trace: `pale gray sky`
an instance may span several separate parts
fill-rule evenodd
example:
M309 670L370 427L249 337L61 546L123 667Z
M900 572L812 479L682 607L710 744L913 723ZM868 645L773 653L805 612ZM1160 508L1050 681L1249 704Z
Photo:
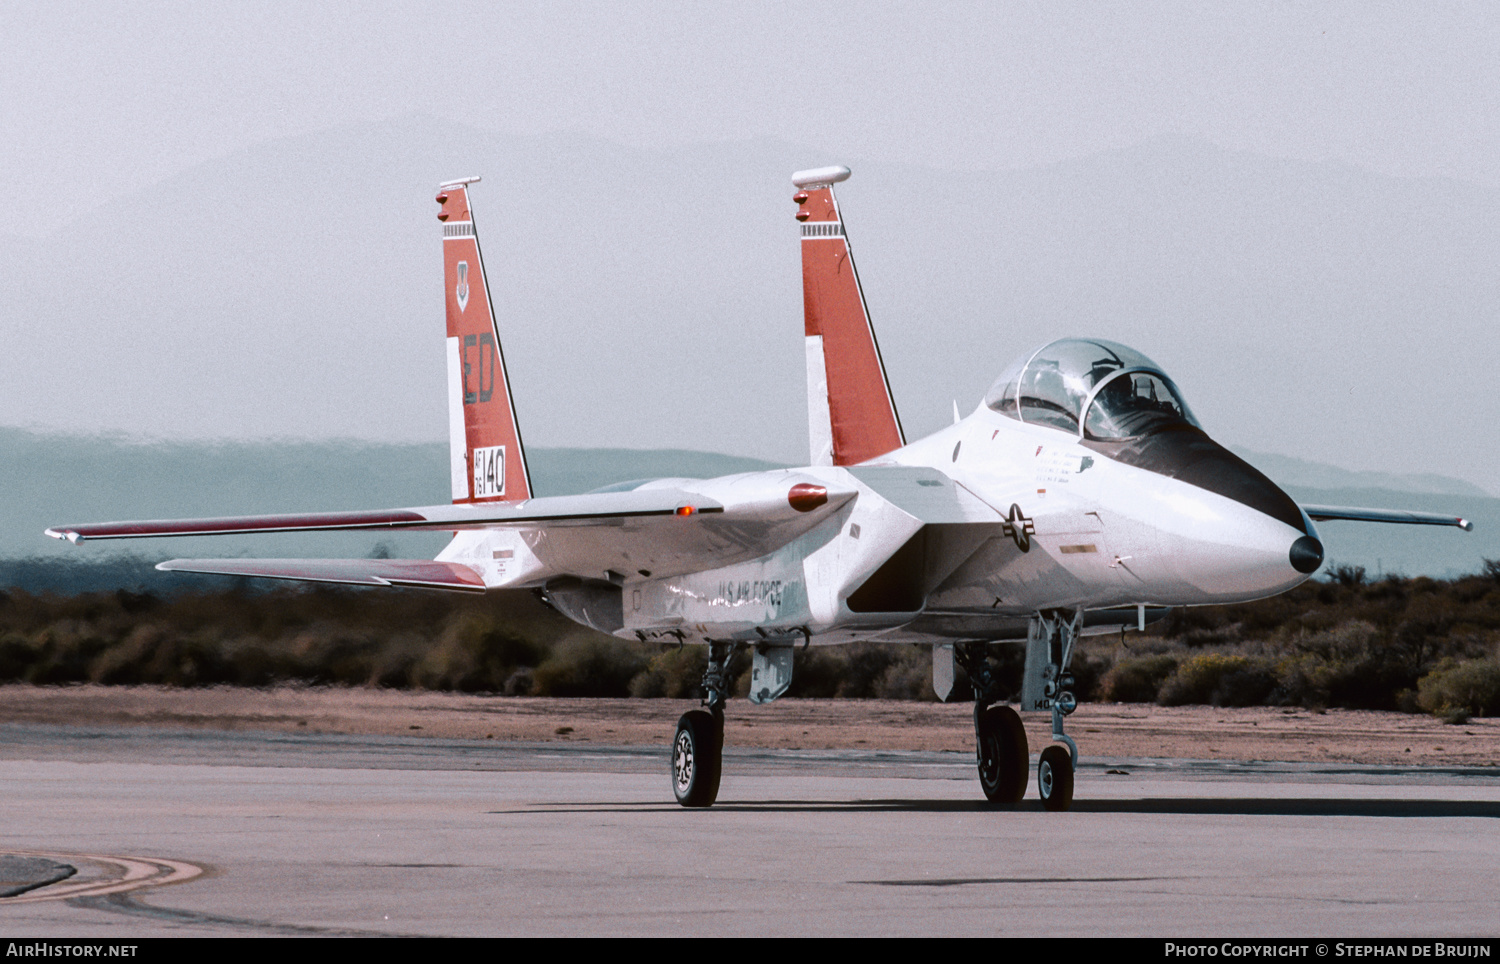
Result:
M1386 174L1447 176L1500 186L1500 10L1487 3L897 3L757 2L743 3L403 3L9 2L0 5L0 187L7 198L0 230L22 234L210 158L268 138L422 111L497 131L580 131L641 147L765 136L826 148L830 156L871 158L958 169L1017 168L1127 145L1165 130L1202 135L1222 146L1306 160L1342 159Z
M967 409L1011 354L1051 335L1096 333L1132 342L1171 368L1224 441L1358 468L1445 471L1488 486L1500 467L1486 434L1498 407L1488 360L1497 287L1474 266L1490 264L1488 219L1500 178L1500 8L1492 4L1390 3L648 3L36 3L0 1L0 234L54 239L52 248L13 243L9 277L36 281L24 298L0 291L0 332L8 331L0 423L140 429L166 434L340 434L441 439L441 355L427 325L438 325L431 235L410 235L437 177L487 173L483 211L497 227L527 199L487 152L472 169L421 170L421 186L400 186L400 219L357 242L390 257L373 270L412 281L363 319L380 350L333 367L318 353L313 325L270 301L229 303L199 317L190 299L221 277L215 263L186 270L180 249L145 250L124 276L58 301L49 292L76 284L58 248L73 217L116 202L104 244L127 245L119 219L173 218L172 200L142 193L197 165L296 135L431 115L504 137L575 133L649 151L758 140L806 147L810 164L845 161L863 172L846 195L873 311L881 332L908 427L934 428L956 396ZM752 208L777 224L728 223L712 270L732 269L750 234L777 237L776 258L709 281L695 308L646 271L600 293L569 291L571 264L530 265L525 233L508 234L520 278L578 298L573 303L510 291L533 320L569 307L568 345L594 351L563 378L552 332L518 331L508 346L533 444L701 447L792 460L801 448L796 246L788 214L756 193ZM1069 312L1070 278L971 290L943 252L924 262L900 249L918 240L889 215L890 206L947 219L931 228L973 238L965 250L1001 279L1027 252L1005 249L1005 224L980 223L936 184L894 178L898 166L953 172L1015 171L1157 141L1156 159L1204 142L1263 157L1349 165L1392 178L1454 178L1480 187L1401 186L1332 169L1297 170L1278 186L1329 179L1377 184L1348 209L1365 218L1396 194L1433 243L1386 225L1368 251L1347 242L1366 222L1326 234L1314 223L1222 296L1236 311L1210 318L1158 287L1170 266L1132 273L1130 212L1118 213L1103 248L1056 262L1091 272L1091 312ZM287 236L267 259L246 248L223 255L254 270L235 279L305 305L351 282L332 273L300 278ZM678 310L652 334L704 353L703 360L671 359L610 329L615 305L655 321L657 304ZM115 367L70 386L53 328L76 323L83 312L94 360ZM222 184L227 207L264 204L267 191L307 192L316 148L282 143L306 162L295 182ZM385 409L365 418L320 378L335 367L351 381L382 385ZM1337 236L1343 283L1386 276L1388 288L1340 292L1319 275L1322 240ZM593 249L551 241L582 265L608 263L636 228L613 224ZM1024 237L1051 212L1086 220L1100 211L1049 195L1043 178L1020 178L1048 205ZM185 336L159 351L148 340L185 327L225 353L223 369L196 365L209 351ZM1194 269L1233 279L1244 262L1229 242ZM588 209L602 219L655 217L618 200L629 184ZM1162 198L1125 195L1162 166L1153 159L1112 192L1149 208ZM401 165L366 150L355 179ZM733 341L755 324L754 338L777 340L755 355ZM1442 195L1455 206L1423 222L1424 199ZM1288 298L1315 300L1255 302L1283 276ZM195 188L186 182L159 193L191 206ZM681 328L718 311L719 332ZM699 369L732 359L740 380ZM783 185L790 167L744 175ZM1250 198L1233 215L1250 224L1262 198ZM50 400L46 392L72 393L72 414ZM923 310L942 299L941 333ZM1275 199L1278 219L1298 205L1294 196ZM1391 388L1421 382L1395 406ZM715 434L726 413L744 424Z

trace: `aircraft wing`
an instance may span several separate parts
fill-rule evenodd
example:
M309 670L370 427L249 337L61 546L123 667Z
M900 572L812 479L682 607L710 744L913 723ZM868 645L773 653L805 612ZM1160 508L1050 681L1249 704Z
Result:
M113 522L55 526L45 531L50 536L76 543L88 540L309 531L375 530L451 531L543 525L589 524L613 520L660 518L682 518L723 513L724 505L700 495L673 489L650 490L536 498L520 502L446 505L363 511Z
M1313 521L1325 521L1336 520L1446 526L1452 526L1468 531L1473 531L1473 523L1461 517L1436 513L1371 508L1316 505L1303 505L1302 508Z
M487 587L540 585L552 576L569 575L597 579L638 572L663 576L726 565L764 555L812 528L857 494L857 488L821 485L793 473L776 473L702 483L721 486L720 497L660 483L629 491L537 498L515 502L476 503L348 512L115 522L54 526L46 534L69 541L282 532L378 530L443 531L489 530L511 534L454 541L438 561L374 560L175 560L162 566L174 570L371 585L423 585L438 588L471 589L471 572Z
M396 586L483 592L486 586L482 576L472 567L457 563L426 560L358 559L178 559L157 564L157 570L388 587Z

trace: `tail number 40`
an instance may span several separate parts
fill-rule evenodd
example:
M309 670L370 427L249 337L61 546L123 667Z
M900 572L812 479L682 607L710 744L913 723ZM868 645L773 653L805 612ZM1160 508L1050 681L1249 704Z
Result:
M505 445L472 449L473 484L472 498L503 496L505 492Z

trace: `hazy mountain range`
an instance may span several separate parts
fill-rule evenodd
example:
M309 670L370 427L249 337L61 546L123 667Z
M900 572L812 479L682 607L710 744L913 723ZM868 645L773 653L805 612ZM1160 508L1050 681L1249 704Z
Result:
M94 542L73 546L41 535L46 526L72 522L391 507L448 502L445 445L282 442L244 443L144 443L119 437L79 437L0 429L0 561L0 584L67 586L57 570L18 561L71 564L135 556L149 563L176 556L347 557L382 553L397 557L432 557L445 545L446 534L329 533ZM1460 513L1476 521L1476 531L1328 522L1321 527L1330 562L1364 565L1368 570L1442 576L1477 571L1484 558L1500 558L1500 501L1463 481L1439 476L1355 472L1289 458L1241 452L1304 502L1409 508ZM572 494L622 480L666 476L708 477L774 467L774 462L685 450L572 449L535 448L527 452L538 495ZM165 578L143 565L106 574L107 579L141 586L166 585Z

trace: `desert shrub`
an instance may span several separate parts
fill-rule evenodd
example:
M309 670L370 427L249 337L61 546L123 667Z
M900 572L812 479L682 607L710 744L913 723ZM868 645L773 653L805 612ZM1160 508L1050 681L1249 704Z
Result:
M436 640L426 648L411 668L411 683L425 689L471 692L501 692L506 681L519 666L535 666L543 661L544 653L541 647L511 631L489 613L471 611L456 613L446 624ZM370 668L365 668L363 679L356 682L366 682L370 676Z
M535 690L535 677L534 670L529 667L520 667L511 674L503 684L502 693L506 696L528 696L533 694Z
M922 658L912 659L909 652L905 658L892 661L886 668L877 684L875 696L884 699L936 701L936 695L933 690L930 650L925 647L912 647Z
M685 646L666 650L651 658L645 668L630 680L628 688L630 696L640 698L667 698L671 699L700 698L702 693L701 680L707 665L708 648L704 646Z
M640 646L596 635L571 637L558 644L534 670L534 694L544 696L575 697L625 697L630 695L630 681L647 667L648 659Z
M29 670L36 660L36 649L29 640L17 633L7 633L0 637L0 682L17 682L25 680Z
M847 665L846 656L840 651L848 647L798 647L794 655L793 676L787 696L806 698L829 698L837 696Z
M427 642L414 634L403 634L381 646L371 655L366 685L384 688L405 688L413 685Z
M884 644L857 643L844 648L842 653L844 665L840 673L835 695L848 698L872 698L881 696L880 685L887 671L908 655L926 654L930 657L930 649L926 647L902 646Z
M1246 706L1263 704L1275 687L1276 680L1272 663L1265 658L1221 653L1205 653L1191 656L1181 661L1174 672L1163 681L1157 699L1163 705L1205 704L1219 706Z
M1142 703L1156 702L1162 683L1177 670L1178 656L1164 653L1156 653L1126 657L1116 660L1111 668L1104 674L1099 683L1099 696L1107 701Z
M1362 566L1343 564L1338 565L1330 565L1327 571L1327 576L1331 581L1343 586L1350 587L1362 586L1366 580L1366 568Z
M1418 681L1417 703L1420 708L1439 716L1459 721L1471 716L1500 716L1500 658L1490 658L1462 661L1447 659Z
M1209 627L1197 627L1186 630L1178 638L1183 645L1195 648L1201 648L1222 645L1235 642L1240 639L1240 626L1235 623L1223 626Z
M1293 637L1275 661L1276 686L1269 698L1270 703L1302 706L1310 708L1396 709L1398 692L1414 686L1420 659L1405 647L1391 643L1388 635L1370 622L1351 619L1332 628Z
M1069 669L1075 680L1074 692L1080 702L1099 700L1102 687L1102 681L1113 665L1113 657L1105 651L1081 647L1075 650Z

